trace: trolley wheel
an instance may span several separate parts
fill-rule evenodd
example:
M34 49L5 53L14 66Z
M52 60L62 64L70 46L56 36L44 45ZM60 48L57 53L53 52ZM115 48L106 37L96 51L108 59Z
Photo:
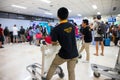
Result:
M34 70L32 70L32 74L35 75L36 74Z
M96 72L93 73L94 77L99 78L100 77L100 73Z
M63 73L58 73L58 75L61 79L62 78L64 77L64 73L62 72Z

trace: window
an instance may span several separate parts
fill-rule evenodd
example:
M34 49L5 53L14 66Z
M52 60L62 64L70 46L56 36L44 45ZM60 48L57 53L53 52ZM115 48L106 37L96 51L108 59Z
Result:
M0 18L8 18L8 13L0 12Z
M17 14L10 13L9 16L9 18L16 19L17 19Z

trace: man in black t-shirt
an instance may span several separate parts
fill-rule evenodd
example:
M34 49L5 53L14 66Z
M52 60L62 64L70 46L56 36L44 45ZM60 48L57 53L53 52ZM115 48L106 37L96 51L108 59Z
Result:
M82 23L83 30L82 35L83 33L84 42L79 52L80 54L85 48L86 52L87 55L86 56L86 61L83 62L89 62L90 56L89 50L89 46L92 40L92 36L90 27L87 25L89 24L87 19L84 19Z
M64 64L62 63L67 62L68 74L69 78L68 76L68 80L75 80L75 73L74 69L76 64L76 61L78 56L77 45L76 47L75 33L74 26L70 23L67 21L68 15L68 10L64 7L63 7L59 9L57 13L58 17L60 21L60 24L55 27L52 32L52 42L53 46L57 45L57 43L59 43L61 47L61 48L53 61L49 70L47 76L45 80L50 80L55 71L58 66L59 65Z
M26 41L25 34L25 28L24 30L23 26L21 26L20 33L21 41L24 42Z

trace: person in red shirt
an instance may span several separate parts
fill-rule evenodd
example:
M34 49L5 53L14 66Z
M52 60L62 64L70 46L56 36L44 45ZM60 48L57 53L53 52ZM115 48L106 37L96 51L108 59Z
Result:
M3 30L1 26L2 26L0 23L0 48L5 48L2 46L3 36Z

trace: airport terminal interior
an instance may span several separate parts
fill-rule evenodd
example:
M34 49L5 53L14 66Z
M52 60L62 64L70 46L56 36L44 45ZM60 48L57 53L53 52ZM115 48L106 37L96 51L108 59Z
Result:
M46 77L48 72L51 67L52 62L57 55L60 57L58 58L67 61L58 66L53 75L51 80L72 80L68 78L74 74L69 76L68 69L70 66L71 70L74 64L68 65L71 59L75 58L73 62L75 63L75 67L73 73L70 69L70 75L75 73L75 80L120 80L120 0L0 0L0 80L47 80ZM65 29L67 32L71 31L71 28L66 28L67 26L62 26L62 24L67 24L72 25L72 32L70 33L65 33ZM68 10L68 15L65 19L61 19L60 15L64 16L66 15L65 10ZM68 57L71 54L75 55L77 52L78 56L70 58L65 58L66 54ZM63 57L59 54L63 52L65 55ZM59 13L57 12L63 9L66 9ZM84 49L81 53L80 51L83 47L84 45ZM58 28L61 27L65 28L63 32L62 31L64 29ZM99 34L99 28L102 31ZM88 43L87 40L91 40ZM61 61L57 61L58 64ZM70 38L67 36L69 34ZM70 35L73 35L72 38ZM73 51L75 48L75 52Z

